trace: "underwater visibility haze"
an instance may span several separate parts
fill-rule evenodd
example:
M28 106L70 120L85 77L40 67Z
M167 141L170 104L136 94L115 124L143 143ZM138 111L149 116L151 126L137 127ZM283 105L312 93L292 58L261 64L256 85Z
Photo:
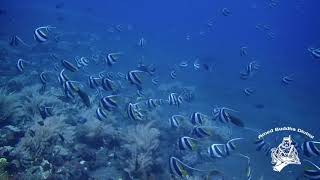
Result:
M320 83L320 2L316 0L187 0L181 1L157 0L91 0L46 1L32 0L25 1L9 0L0 1L0 180L10 179L25 180L33 179L72 180L165 180L170 179L203 180L287 180L320 179L320 128L319 123Z

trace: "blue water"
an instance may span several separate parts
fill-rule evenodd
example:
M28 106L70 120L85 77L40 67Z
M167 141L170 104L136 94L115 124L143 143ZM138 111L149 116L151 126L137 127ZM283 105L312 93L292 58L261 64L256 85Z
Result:
M35 178L42 179L131 179L171 179L168 160L173 155L192 167L221 171L225 179L248 179L245 174L246 160L239 157L239 153L251 157L252 179L295 179L303 177L303 168L309 164L302 160L307 159L319 165L319 157L306 157L302 151L298 149L302 165L289 165L280 172L273 172L270 155L264 156L263 152L257 152L252 142L257 137L248 128L261 132L277 127L293 127L302 129L314 135L313 141L319 141L320 134L319 123L320 112L319 108L320 96L319 76L320 57L314 58L308 48L320 48L320 21L319 2L315 0L304 1L300 0L286 1L282 0L204 1L149 1L145 0L131 1L127 0L91 1L16 1L2 0L0 4L0 50L1 88L9 90L26 107L24 97L29 95L25 89L32 89L33 97L43 97L35 91L41 84L37 75L44 71L51 71L44 100L34 100L42 104L53 104L56 110L54 117L61 120L63 131L58 129L52 130L53 141L43 150L53 154L54 145L68 150L66 157L60 154L56 156L41 153L35 156L24 142L35 137L29 137L28 132L32 130L37 134L43 126L39 126L37 122L40 117L35 103L28 106L37 110L27 122L11 116L1 123L1 132L10 133L4 130L10 125L19 129L23 135L16 138L14 143L1 142L1 157L7 158L6 173L10 178L21 179ZM156 66L156 76L144 75L142 89L146 96L139 99L136 96L137 87L129 84L126 79L120 79L121 89L115 93L125 99L123 107L129 102L136 103L150 98L167 100L169 94L182 88L190 88L195 96L190 102L184 102L179 107L163 104L154 111L143 107L143 111L147 111L147 120L142 122L133 122L127 117L124 109L111 113L110 120L98 121L95 112L100 99L95 90L89 88L87 83L88 75L97 76L101 71L126 73L137 68L140 59L147 65L152 64ZM208 115L210 127L217 122L212 120L212 111L215 106L232 108L238 112L232 112L244 122L244 127L238 127L231 123L218 123L219 128L225 127L232 130L231 137L221 140L210 138L198 140L199 146L197 152L180 152L176 144L178 137L189 136L192 126L188 120L192 112L198 111ZM135 142L125 136L130 128L148 124L153 119L152 126L161 134L154 138L159 141L159 146L151 150L149 164L143 171L133 170L129 174L125 169L129 167L127 159L134 159L135 150L126 145L135 146ZM66 72L71 79L80 82L81 88L89 95L92 106L88 108L84 107L79 98L63 101L56 98L57 93L63 97L63 89L57 81L58 74L64 68L60 62L63 58L73 63L76 56L85 57L90 61L85 70L81 69L75 73ZM242 137L246 140L237 142L237 147L230 157L219 159L210 158L207 154L207 149L211 143L224 143L231 138ZM311 139L296 132L287 131L283 133L274 133L266 137L272 147L276 147L284 136L292 135L299 145ZM38 43L32 35L37 27L49 25L56 27L48 35L48 42ZM178 130L169 127L168 120L173 114L181 114L187 117L187 126ZM260 66L247 80L240 79L240 74L251 61L256 61ZM111 68L106 65L102 57L111 52L123 52L118 61ZM15 34L32 47L13 47L8 44L9 40ZM16 62L21 58L30 62L23 73L16 73ZM208 175L208 171L196 171L186 168L190 176L201 179ZM42 160L46 160L52 165L48 177L40 169ZM67 130L72 136L72 142L61 142L57 140L57 134L68 136ZM14 162L25 162L24 150L33 162L12 168ZM104 131L110 125L119 133L121 138L114 134ZM282 82L282 77L292 75L292 82L286 84ZM4 146L10 146L18 152L3 153ZM243 91L246 87L254 89L252 95L246 96ZM68 122L80 118L86 119L85 124ZM240 56L240 47L246 47L248 55ZM7 106L0 103L0 113L8 111ZM192 64L199 58L200 69L196 70ZM182 68L177 66L183 61L188 61L188 67ZM80 155L84 152L91 154L95 158L85 158ZM146 41L144 47L139 47L138 42L143 37ZM160 84L156 86L150 80L157 76ZM231 12L227 17L221 13L225 7ZM92 55L99 55L100 59L97 63L93 62ZM169 75L173 69L177 74L177 78L173 79ZM119 145L110 145L111 138L115 138ZM203 68L203 64L213 67L211 72ZM45 127L50 129L50 120L45 119ZM23 117L29 117L29 112L19 109L24 113ZM102 127L102 133L98 135L96 127ZM84 134L95 134L93 139L88 138ZM112 153L118 154L118 158L109 158ZM13 81L22 86L9 86ZM50 54L56 54L57 59L50 58ZM103 90L103 96L112 94ZM54 64L58 64L58 71L54 70ZM83 136L90 140L83 142ZM108 144L103 143L107 139Z

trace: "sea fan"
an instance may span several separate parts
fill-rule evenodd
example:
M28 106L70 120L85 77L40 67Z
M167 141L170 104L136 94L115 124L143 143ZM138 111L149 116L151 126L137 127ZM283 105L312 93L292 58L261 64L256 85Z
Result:
M27 131L25 135L20 141L16 147L16 154L20 157L20 161L24 161L24 154L27 153L27 157L34 160L38 157L44 157L48 159L52 158L52 154L56 145L62 143L69 141L72 141L74 135L73 130L68 128L61 117L54 116L52 117L48 117L42 126L36 123ZM38 117L40 119L35 119L35 121L42 120ZM71 130L73 132L67 132Z
M158 148L159 144L159 139L160 133L158 129L154 128L151 127L153 123L153 121L150 122L144 125L140 124L135 126L130 126L128 129L127 135L125 136L125 140L129 142L129 145L131 145L138 148L136 149L139 151L152 151Z
M50 89L43 94L40 94L38 90L40 87L40 85L35 85L33 86L27 87L22 90L19 94L20 94L20 100L22 107L23 112L25 113L24 116L27 120L30 120L35 117L35 115L39 113L38 107L42 105L46 105L58 107L56 106L62 106L62 102L56 98L53 94L53 93L55 89L54 88Z
M10 93L7 90L3 88L1 89L0 90L0 124L7 123L9 119L15 119L21 115L21 107L17 100L18 98L16 94Z
M147 173L150 169L154 162L154 156L153 152L159 147L159 139L160 133L158 129L151 127L153 123L152 121L144 125L139 124L139 125L129 127L126 135L124 140L129 143L123 146L129 151L131 155L129 158L125 156L127 167L123 169L128 173L131 178L138 177L146 177Z

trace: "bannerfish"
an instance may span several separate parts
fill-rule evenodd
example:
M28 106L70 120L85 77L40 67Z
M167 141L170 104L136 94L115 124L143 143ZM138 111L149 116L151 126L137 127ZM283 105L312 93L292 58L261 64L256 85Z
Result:
M48 40L48 36L47 34L50 30L51 29L56 28L54 27L53 27L49 25L50 26L43 26L39 27L34 30L34 38L37 42L42 43L47 41Z
M76 66L72 63L66 60L61 60L61 62L62 66L66 68L67 69L72 72L76 72L79 71L78 67Z
M25 64L30 64L30 62L22 59L18 59L18 61L16 65L17 70L21 73L23 73L25 69Z

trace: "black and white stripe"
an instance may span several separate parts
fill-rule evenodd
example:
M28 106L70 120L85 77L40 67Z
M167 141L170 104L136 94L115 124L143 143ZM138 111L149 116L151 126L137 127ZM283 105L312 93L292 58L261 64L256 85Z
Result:
M39 42L40 43L46 42L48 40L48 36L47 35L43 30L44 29L47 27L39 27L35 29L34 32L34 36L35 40Z
M194 125L203 125L206 119L208 119L205 117L207 116L199 112L194 112L193 114L192 112L191 119L191 123Z
M106 63L110 66L111 66L116 63L116 59L114 54L112 53L111 53L107 55Z
M117 97L117 95L108 95L110 96L103 97L100 102L101 106L106 110L110 111L110 110L118 108L118 105L116 99L115 101L115 97Z
M66 60L61 60L61 64L67 69L72 72L77 72L79 70L75 65L70 62Z
M178 177L184 178L188 176L189 176L187 171L186 171L184 167L185 165L179 160L175 157L171 156L173 157L170 157L169 162L170 172L173 176Z
M307 141L300 145L302 146L300 147L304 155L308 157L316 156L320 156L320 142L314 141Z
M107 114L103 109L99 108L97 108L96 111L96 115L99 120L102 121L106 119L107 119Z
M201 126L197 126L193 128L192 133L192 134L198 138L202 138L211 136L212 134L211 130L209 128Z
M208 149L208 153L210 157L215 158L221 158L225 156L225 154L224 150L225 144L212 144Z
M131 84L138 85L140 86L142 83L142 81L138 74L144 73L142 72L144 71L137 70L131 70L133 71L129 71L127 75L127 79Z
M48 35L43 31L47 31L45 32L49 33L49 30L54 28L56 27L53 27L49 25L50 26L43 26L39 27L34 30L34 39L40 43L46 42L48 39Z
M196 148L196 139L186 136L179 138L178 143L178 148L181 150L185 150L194 151Z
M95 89L100 86L100 82L101 78L97 78L92 76L89 76L88 80L89 86L90 88Z
M175 70L174 70L170 72L170 75L171 79L176 79L177 75Z
M45 85L46 83L47 85L48 78L45 73L47 72L44 72L40 73L39 77L40 75L40 79L41 83Z
M18 59L18 61L16 65L17 70L21 73L23 73L24 69L25 69L25 65L24 65L26 61L22 59Z
M288 76L286 76L282 78L282 81L283 83L288 85L289 84L294 80L292 77L292 75Z
M143 116L141 112L139 112L135 104L129 103L127 107L127 114L129 118L130 119L134 121L139 121L143 120Z
M59 74L58 79L59 82L64 89L65 87L65 82L69 80L69 79L64 73L65 69L62 69Z
M107 91L115 91L116 89L116 87L115 82L106 77L102 79L102 88Z
M230 122L231 118L230 120L230 116L228 112L226 111L228 110L235 111L233 110L225 107L217 108L219 107L215 108L214 107L213 114L212 112L214 119L217 119L221 121L219 122L226 123Z
M174 115L169 118L169 123L172 128L176 128L180 127L180 122L184 120L185 118L184 116L180 115Z

